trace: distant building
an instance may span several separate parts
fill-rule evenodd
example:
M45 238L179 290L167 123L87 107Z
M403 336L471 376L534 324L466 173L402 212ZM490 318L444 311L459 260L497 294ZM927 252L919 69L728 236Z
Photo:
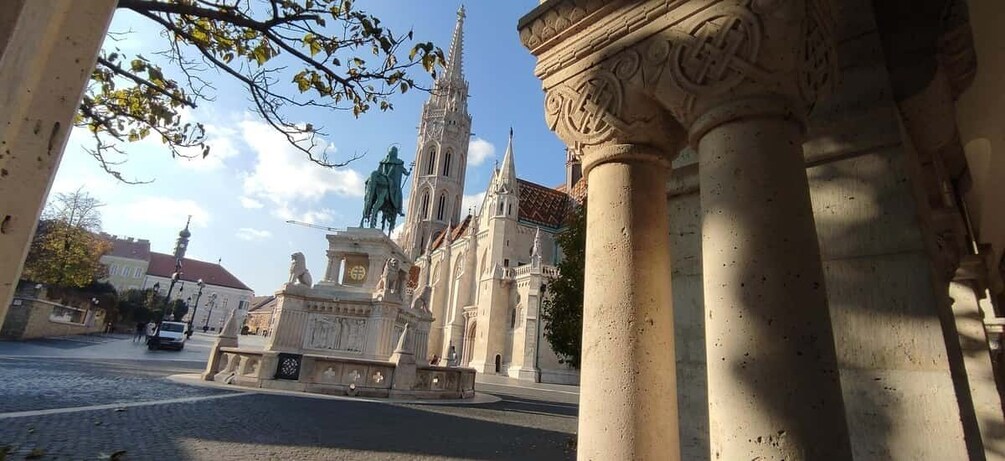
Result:
M271 330L275 309L278 303L276 296L260 296L252 299L245 322L250 334L261 335L267 335Z
M174 255L150 251L150 241L102 234L112 245L112 250L99 260L108 267L108 277L102 281L110 282L120 293L132 289L149 289L158 284L159 292L166 296L170 288L172 275L177 270L181 273L171 293L171 299L187 300L189 304L189 313L184 320L188 321L194 311L193 326L197 329L207 326L210 331L218 331L229 313L235 309L248 310L255 292L219 264L184 258L191 234L187 223L177 239ZM200 279L206 284L200 297L197 284Z
M150 240L129 238L120 238L116 236L102 233L100 236L112 244L112 250L100 258L100 262L106 266L108 271L108 276L103 280L114 286L117 291L122 292L131 289L137 289L143 285L150 259Z
M254 295L253 291L236 277L219 264L190 259L182 258L179 280L171 294L171 299L179 299L188 300L190 308L185 320L194 312L196 316L191 322L197 330L206 325L210 331L219 331L229 313L236 308L246 312ZM143 289L150 288L159 283L160 294L166 295L170 286L175 267L175 257L167 254L152 252L147 275L144 282ZM206 284L202 291L202 295L198 296L199 289L197 284L200 279ZM195 304L197 296L199 301L197 310Z

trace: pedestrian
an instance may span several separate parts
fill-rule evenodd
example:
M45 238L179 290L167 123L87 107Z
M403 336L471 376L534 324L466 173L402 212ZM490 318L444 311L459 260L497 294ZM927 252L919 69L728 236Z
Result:
M146 324L143 322L137 322L135 329L135 333L134 335L133 342L142 341L145 335L146 329Z
M157 324L151 320L146 326L146 335L148 339L156 334Z

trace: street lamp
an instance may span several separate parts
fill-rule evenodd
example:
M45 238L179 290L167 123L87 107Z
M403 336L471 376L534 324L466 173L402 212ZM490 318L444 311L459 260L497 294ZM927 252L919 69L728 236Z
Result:
M191 337L193 328L193 324L198 307L198 304L205 286L205 282L201 279L198 279L197 285L199 288L190 318L188 324L188 336Z
M207 303L210 309L207 315L204 325L203 329L204 333L208 331L208 327L209 321L211 317L214 306L215 307L218 294L214 291L209 297L209 299Z

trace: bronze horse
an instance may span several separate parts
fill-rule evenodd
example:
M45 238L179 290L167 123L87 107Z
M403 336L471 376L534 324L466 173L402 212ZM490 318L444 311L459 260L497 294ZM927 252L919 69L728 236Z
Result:
M365 184L365 194L363 215L359 226L364 228L364 222L371 228L376 228L378 221L377 213L381 212L381 230L389 233L393 231L399 211L393 204L389 193L391 185L387 176L378 171L373 171Z

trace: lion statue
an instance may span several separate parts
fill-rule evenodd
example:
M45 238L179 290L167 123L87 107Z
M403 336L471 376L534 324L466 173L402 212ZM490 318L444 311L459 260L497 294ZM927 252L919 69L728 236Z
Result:
M290 277L288 283L309 286L312 284L312 279L309 271L306 266L304 255L300 252L296 252L291 255Z
M397 293L400 287L399 272L399 261L395 258L390 258L386 262L381 276L377 286L377 290L383 290L390 293Z

